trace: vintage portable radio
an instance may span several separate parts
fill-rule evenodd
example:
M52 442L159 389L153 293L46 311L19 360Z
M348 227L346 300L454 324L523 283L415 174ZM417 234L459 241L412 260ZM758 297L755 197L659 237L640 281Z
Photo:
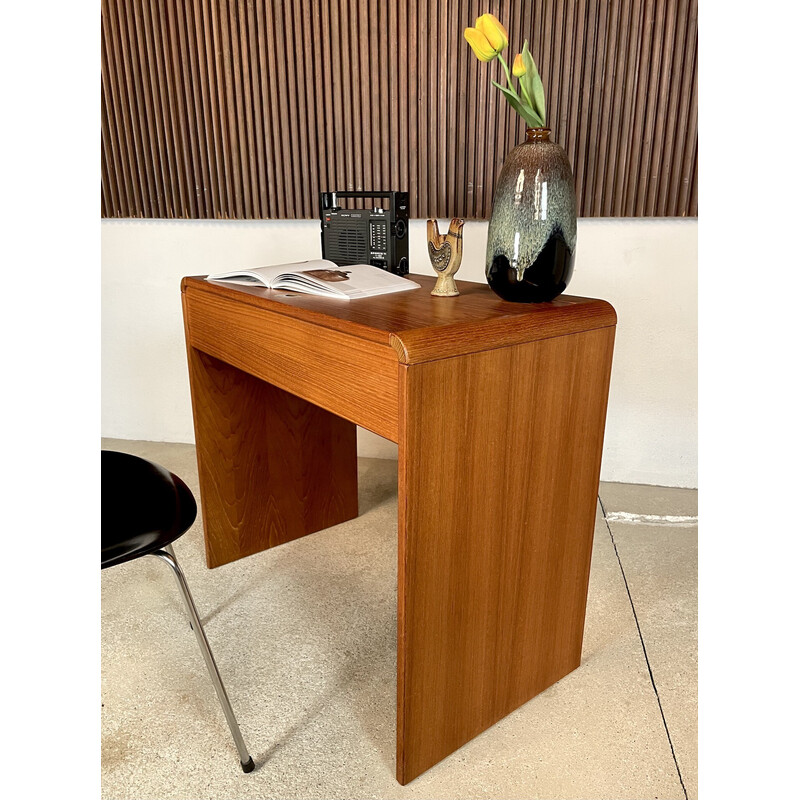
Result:
M408 275L408 194L404 192L345 192L323 192L320 196L320 206L322 257L342 266L362 263L376 266L399 275ZM341 198L354 199L388 198L390 202L389 210L376 206L371 209L344 209L337 203Z

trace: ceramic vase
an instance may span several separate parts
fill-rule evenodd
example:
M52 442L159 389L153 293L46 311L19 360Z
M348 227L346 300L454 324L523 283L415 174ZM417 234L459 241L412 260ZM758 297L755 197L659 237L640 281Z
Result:
M486 278L493 291L503 299L514 302L545 302L553 299L566 289L572 274L577 235L576 206L573 175L567 156L563 148L549 139L550 128L528 128L526 141L514 148L506 159L498 179L488 233L486 260Z

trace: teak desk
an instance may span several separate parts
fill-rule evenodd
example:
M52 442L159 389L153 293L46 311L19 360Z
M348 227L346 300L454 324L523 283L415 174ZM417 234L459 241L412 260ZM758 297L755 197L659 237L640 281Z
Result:
M214 567L357 517L356 424L399 444L398 530L397 781L405 784L580 665L590 561L616 316L612 306L600 300L563 296L548 304L526 305L503 302L484 285L458 281L460 297L431 298L434 277L410 276L422 289L351 302L209 283L196 276L181 283L196 440L207 563Z

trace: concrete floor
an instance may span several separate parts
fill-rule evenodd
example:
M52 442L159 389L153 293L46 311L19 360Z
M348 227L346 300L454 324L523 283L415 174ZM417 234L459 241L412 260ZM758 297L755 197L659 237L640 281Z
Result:
M695 798L697 794L697 499L696 491L602 483L597 516L582 666L403 788L394 779L396 619L396 461L360 459L360 518L212 571L205 568L200 520L175 544L256 769L247 776L239 768L237 754L167 566L148 557L102 572L102 796L106 798L348 798L549 798ZM194 448L190 445L104 440L103 447L142 455L176 472L198 494Z

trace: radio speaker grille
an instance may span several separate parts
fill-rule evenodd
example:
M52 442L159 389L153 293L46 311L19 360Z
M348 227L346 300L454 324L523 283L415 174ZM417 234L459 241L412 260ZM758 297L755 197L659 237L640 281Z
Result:
M328 257L336 263L340 265L359 263L369 263L369 251L364 233L358 229L346 228L337 232L336 236L332 237L332 246L328 251Z

